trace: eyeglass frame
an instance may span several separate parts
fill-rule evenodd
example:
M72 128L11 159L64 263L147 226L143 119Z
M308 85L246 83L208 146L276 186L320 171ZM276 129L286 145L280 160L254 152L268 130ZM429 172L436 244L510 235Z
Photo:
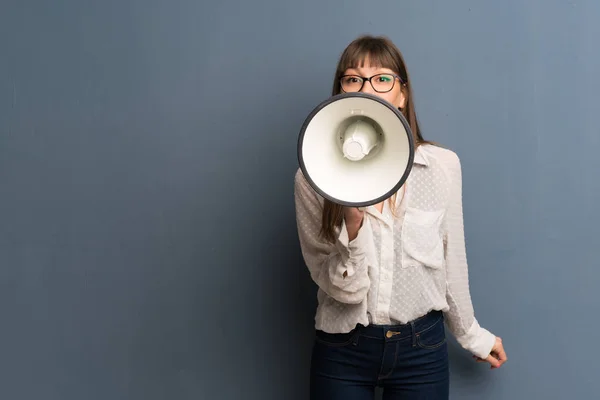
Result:
M339 81L340 85L340 89L345 93L354 93L352 92L346 92L343 88L342 78L347 77L356 77L362 79L362 84L360 88L357 92L360 92L364 88L365 82L369 82L374 91L378 93L387 93L391 91L395 86L396 79L390 89L386 91L378 91L374 86L371 81L372 78L383 75L389 75L394 77L398 79L401 85L405 85L404 81L399 75L392 73L382 73L376 74L369 77L365 77L355 74L347 74L340 76Z

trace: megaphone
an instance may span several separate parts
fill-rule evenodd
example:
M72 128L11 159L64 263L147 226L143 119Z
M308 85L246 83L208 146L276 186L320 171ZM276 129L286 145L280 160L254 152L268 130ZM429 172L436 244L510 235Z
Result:
M322 102L313 109L304 121L299 134L297 148L299 166L307 181L317 193L333 202L344 206L361 208L376 204L390 197L402 187L409 175L413 164L415 147L412 133L408 122L400 111L384 99L371 94L360 92L337 94Z

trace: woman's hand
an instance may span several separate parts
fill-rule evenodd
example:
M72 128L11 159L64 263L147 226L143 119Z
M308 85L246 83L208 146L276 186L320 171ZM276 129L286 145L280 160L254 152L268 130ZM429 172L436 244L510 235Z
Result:
M356 207L344 207L344 217L348 234L349 241L353 240L358 236L358 232L362 224L364 216L364 211Z
M491 351L489 356L485 359L480 358L476 356L472 357L478 362L487 362L491 364L491 369L499 368L503 364L507 361L507 357L504 349L502 344L502 340L500 337L496 337L496 342L493 347Z

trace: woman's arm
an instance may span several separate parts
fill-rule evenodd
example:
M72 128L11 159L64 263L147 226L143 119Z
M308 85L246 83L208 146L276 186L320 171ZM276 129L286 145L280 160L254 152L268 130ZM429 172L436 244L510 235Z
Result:
M370 281L368 274L368 269L366 248L371 239L370 230L365 226L369 223L366 219L362 225L349 227L343 222L337 241L333 244L325 241L320 237L322 211L323 207L317 195L305 179L299 169L295 177L295 202L297 226L301 250L312 279L329 296L342 303L357 304L364 300L369 289ZM350 238L348 230L355 237Z
M457 155L451 151L448 161L448 174L450 181L450 203L444 221L444 238L447 275L447 291L446 296L450 309L445 313L449 328L461 346L476 356L485 359L489 356L496 342L496 336L480 326L475 316L470 293L465 241L462 199L462 177L461 164Z

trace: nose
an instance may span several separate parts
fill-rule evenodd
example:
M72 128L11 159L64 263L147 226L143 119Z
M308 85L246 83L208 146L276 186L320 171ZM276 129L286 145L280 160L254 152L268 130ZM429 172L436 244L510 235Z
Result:
M367 93L369 94L373 94L375 93L372 86L370 81L366 80L365 80L362 87L361 92Z

